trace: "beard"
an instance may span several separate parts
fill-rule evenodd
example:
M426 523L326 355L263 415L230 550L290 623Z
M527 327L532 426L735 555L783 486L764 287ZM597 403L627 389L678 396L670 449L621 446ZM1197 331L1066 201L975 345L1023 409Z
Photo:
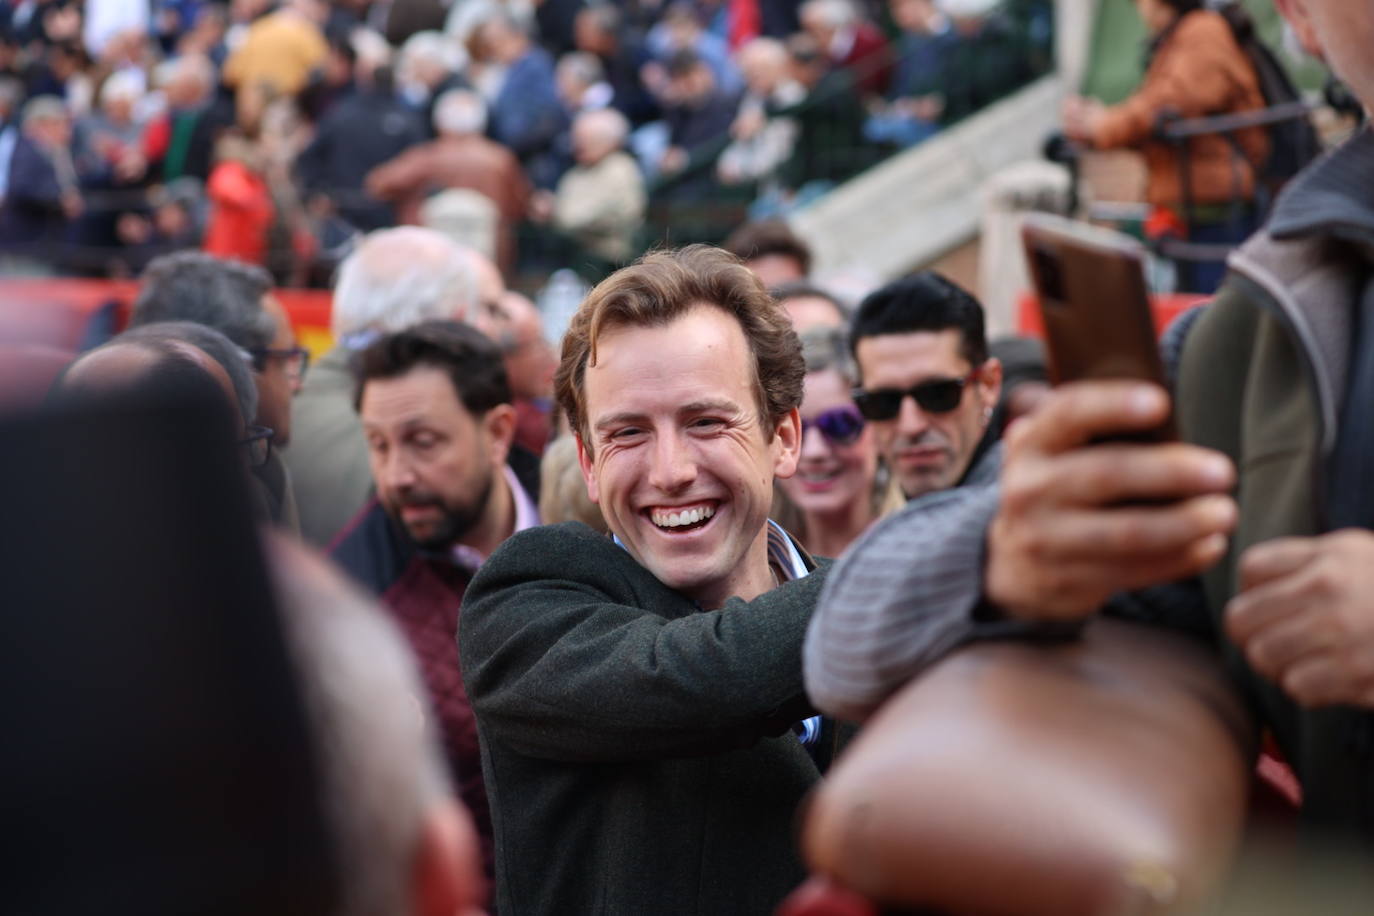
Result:
M463 538L482 518L489 501L493 484L492 477L489 472L482 480L479 488L470 499L460 503L445 503L438 495L424 491L411 491L399 500L397 504L389 508L389 513L405 530L412 541L422 550L433 551L447 550ZM400 511L406 507L426 507L438 510L438 521L406 522Z

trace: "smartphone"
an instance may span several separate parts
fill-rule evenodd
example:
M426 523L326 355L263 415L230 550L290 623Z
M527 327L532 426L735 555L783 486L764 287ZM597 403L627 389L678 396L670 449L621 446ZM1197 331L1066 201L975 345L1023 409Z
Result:
M1021 230L1031 275L1041 308L1052 384L1095 379L1137 379L1167 387L1144 276L1147 253L1141 243L1121 233L1052 215L1039 213L1027 216ZM1136 441L1168 441L1177 438L1172 416L1158 428L1120 437Z

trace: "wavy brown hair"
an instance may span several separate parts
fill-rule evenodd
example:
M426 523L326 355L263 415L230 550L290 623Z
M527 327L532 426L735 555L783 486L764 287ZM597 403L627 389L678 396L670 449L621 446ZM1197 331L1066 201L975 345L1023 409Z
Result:
M800 343L784 310L772 298L759 280L738 258L718 248L694 244L681 249L650 252L635 263L616 272L593 289L577 311L562 342L561 360L555 378L555 395L573 430L577 431L590 451L585 402L585 375L587 367L596 364L596 341L605 330L622 327L666 327L702 303L722 309L739 322L754 358L753 383L759 416L769 418L765 433L771 438L773 427L801 403L805 370Z

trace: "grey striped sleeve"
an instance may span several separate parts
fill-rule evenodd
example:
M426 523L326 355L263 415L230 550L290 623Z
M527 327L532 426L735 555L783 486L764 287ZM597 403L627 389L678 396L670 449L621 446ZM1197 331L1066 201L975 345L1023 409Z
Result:
M864 718L892 692L955 646L978 634L972 614L981 597L986 532L998 507L995 455L991 473L975 475L964 486L927 495L878 523L853 544L832 570L809 628L803 654L806 689L815 707L827 713L853 721Z

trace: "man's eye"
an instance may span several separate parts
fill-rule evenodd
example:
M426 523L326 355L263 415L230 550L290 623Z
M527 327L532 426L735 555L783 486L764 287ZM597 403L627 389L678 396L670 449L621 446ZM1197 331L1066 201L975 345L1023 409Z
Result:
M709 430L718 428L724 425L724 420L714 417L701 417L693 420L690 425L695 429L700 429Z
M411 439L411 444L418 449L425 450L429 449L437 445L437 437L427 436L416 436Z
M614 440L620 440L632 438L642 433L641 429L637 427L623 427L612 432L610 438Z

